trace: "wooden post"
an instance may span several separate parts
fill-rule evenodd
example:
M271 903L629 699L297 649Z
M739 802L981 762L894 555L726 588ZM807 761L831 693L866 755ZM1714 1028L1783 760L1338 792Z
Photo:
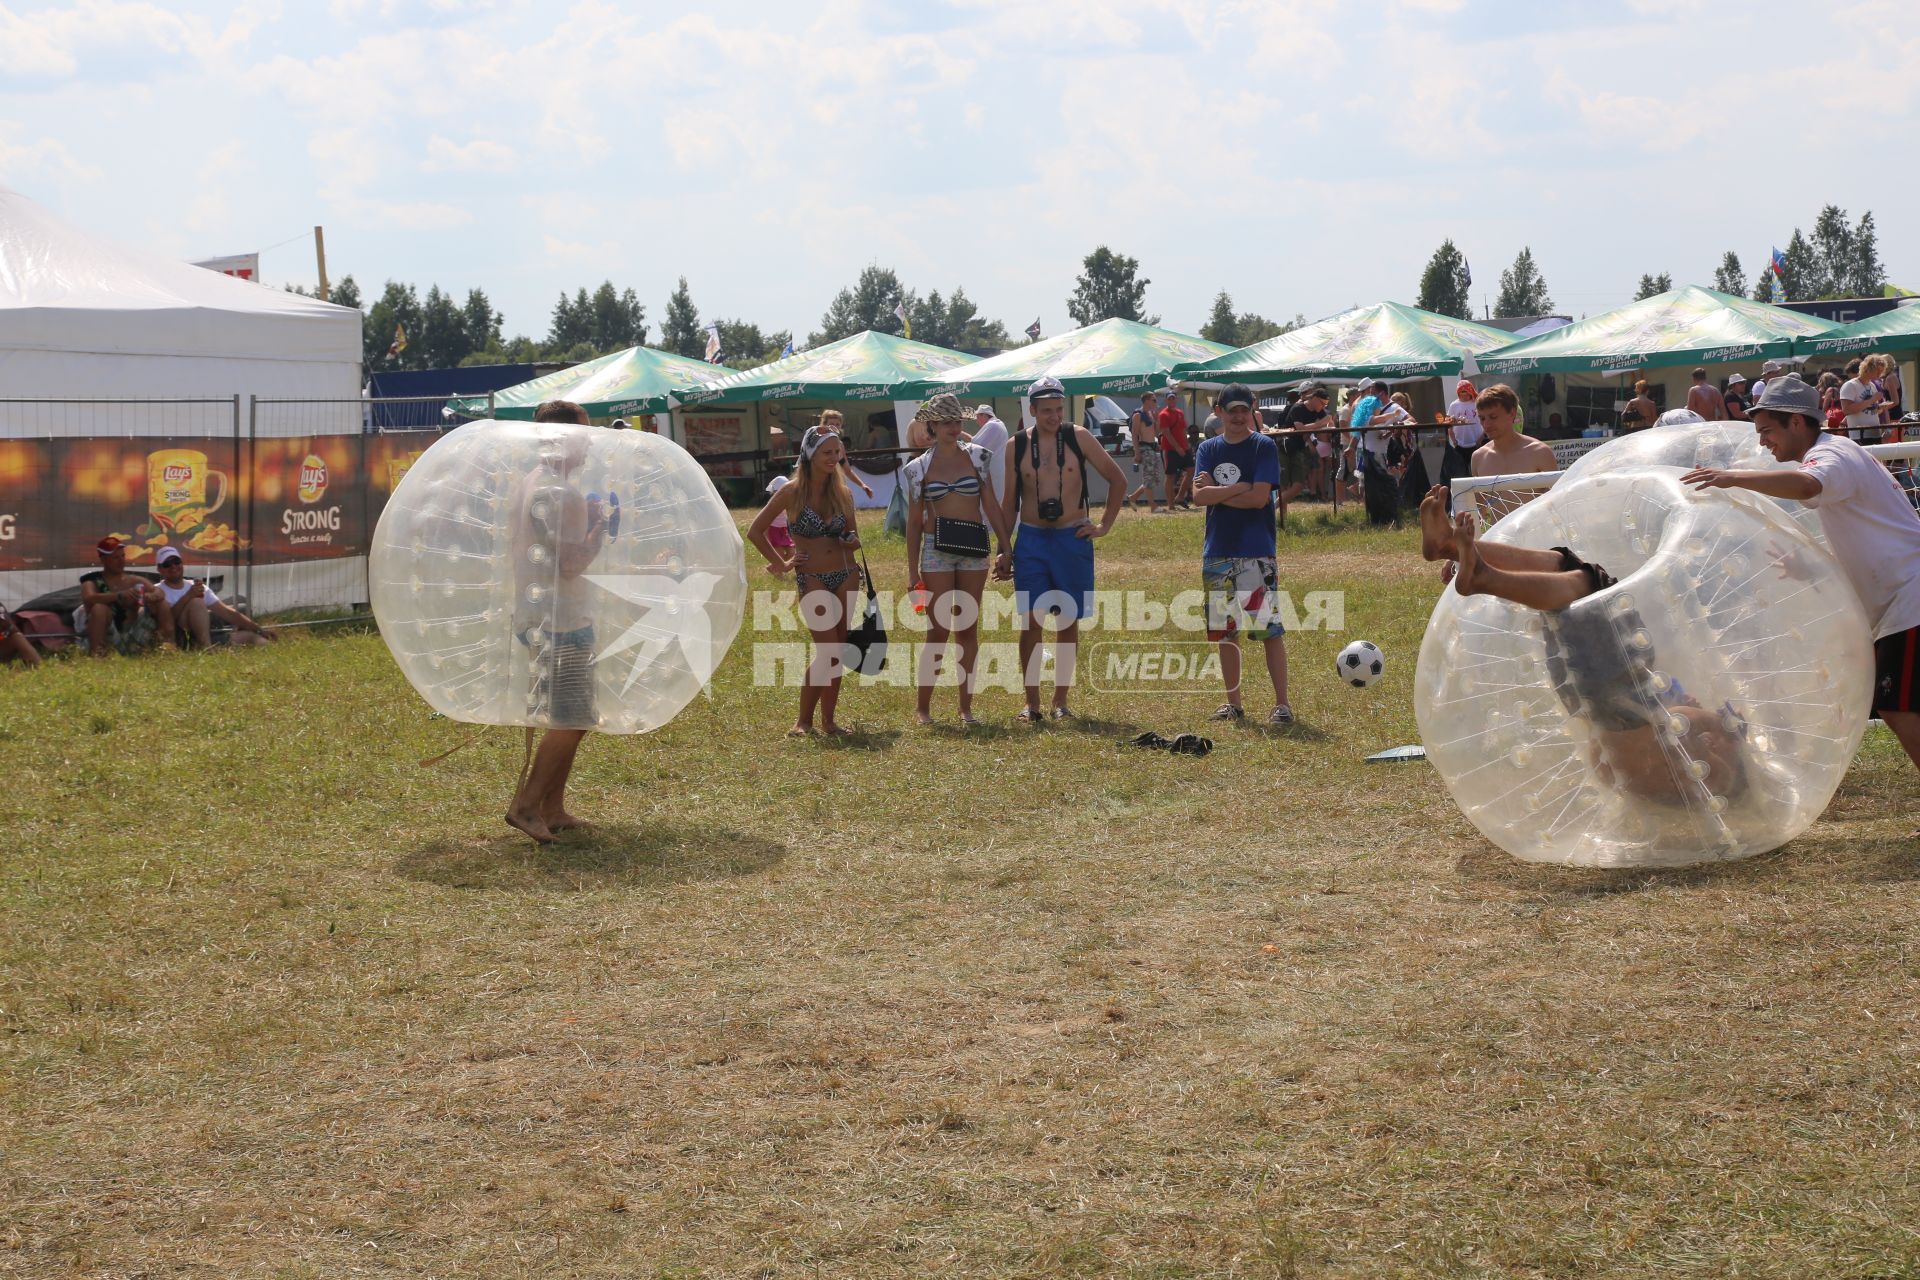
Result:
M314 239L318 271L317 297L323 301L330 301L330 290L326 267L323 228L317 224L314 228Z

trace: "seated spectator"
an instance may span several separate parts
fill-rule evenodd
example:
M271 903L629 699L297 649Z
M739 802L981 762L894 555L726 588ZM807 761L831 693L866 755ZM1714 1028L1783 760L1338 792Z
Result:
M174 546L164 546L157 553L157 566L161 576L153 609L163 644L174 644L183 630L193 643L203 649L212 647L211 621L216 618L234 628L228 642L236 647L260 643L277 638L277 632L256 622L243 613L223 603L213 591L202 582L185 577L181 553Z
M82 602L73 615L75 632L86 638L89 654L99 659L114 651L127 655L152 646L158 634L157 622L150 606L161 598L154 586L126 571L126 548L117 537L107 536L95 546L101 567L81 577Z
M28 668L39 665L39 656L31 642L15 623L3 605L0 605L0 663L17 657Z

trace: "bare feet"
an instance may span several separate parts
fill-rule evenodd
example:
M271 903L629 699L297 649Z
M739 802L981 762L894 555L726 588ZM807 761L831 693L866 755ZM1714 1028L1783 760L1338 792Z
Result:
M509 810L505 817L507 824L521 831L540 844L551 844L556 842L556 837L538 814L524 813L517 810Z
M1459 568L1454 580L1454 587L1462 596L1474 594L1478 589L1476 581L1479 568L1475 539L1474 516L1469 511L1456 514L1453 526L1453 543Z
M591 830L594 824L590 821L579 818L563 810L556 814L543 815L545 824L551 832L558 833L573 829Z
M969 711L962 711L959 716L959 723L964 728L973 728L977 727L982 723Z
M1425 560L1432 561L1452 558L1453 542L1446 513L1448 485L1436 485L1431 488L1419 504L1419 516L1422 535L1422 555Z
M934 722L933 718L929 712L925 711L916 711L915 718L915 723L920 726L931 726Z
M855 731L850 728L831 724L823 726L822 732L828 737L849 737L854 736Z
M788 730L786 736L789 738L806 738L812 736L812 729L810 725L797 725Z

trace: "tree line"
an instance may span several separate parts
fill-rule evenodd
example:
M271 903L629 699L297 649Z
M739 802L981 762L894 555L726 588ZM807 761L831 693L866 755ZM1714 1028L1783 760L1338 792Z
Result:
M558 296L542 336L505 336L504 317L481 288L469 288L463 300L434 283L422 295L415 285L390 280L370 305L352 275L344 276L331 290L330 301L363 311L363 363L369 372L470 366L499 363L579 362L645 344L700 360L709 350L709 323L718 331L721 365L744 370L778 358L789 347L815 347L867 330L910 336L918 342L985 355L1031 340L1029 328L1012 333L1002 321L983 316L962 287L921 291L904 283L895 270L875 264L864 268L854 282L834 295L816 328L797 343L791 330L766 328L745 319L701 315L685 277L679 277L661 312L656 335L652 336L646 308L632 288L617 289L611 281ZM1159 323L1142 309L1147 284L1137 260L1100 246L1086 257L1066 307L1078 324L1116 317ZM1250 313L1233 318L1233 331L1265 335L1285 329ZM1219 329L1218 314L1201 327Z
M1851 224L1845 210L1829 204L1822 209L1810 234L1794 228L1783 251L1779 277L1785 302L1798 302L1837 298L1879 296L1888 280L1878 252L1874 216L1869 210ZM1471 277L1468 262L1453 241L1447 238L1432 256L1419 281L1417 306L1466 320L1476 318L1469 294ZM1553 305L1545 280L1528 246L1521 248L1512 265L1501 273L1497 295L1484 311L1495 318L1548 314ZM1713 275L1714 290L1765 302L1772 300L1773 266L1770 255L1750 287L1738 253L1728 249ZM1642 273L1633 296L1637 302L1675 288L1670 271Z

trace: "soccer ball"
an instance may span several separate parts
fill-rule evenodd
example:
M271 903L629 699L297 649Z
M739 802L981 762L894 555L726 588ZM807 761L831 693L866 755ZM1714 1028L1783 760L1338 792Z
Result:
M1336 668L1341 679L1353 686L1363 688L1369 686L1383 674L1385 662L1383 652L1370 641L1353 641L1340 651L1336 659Z

